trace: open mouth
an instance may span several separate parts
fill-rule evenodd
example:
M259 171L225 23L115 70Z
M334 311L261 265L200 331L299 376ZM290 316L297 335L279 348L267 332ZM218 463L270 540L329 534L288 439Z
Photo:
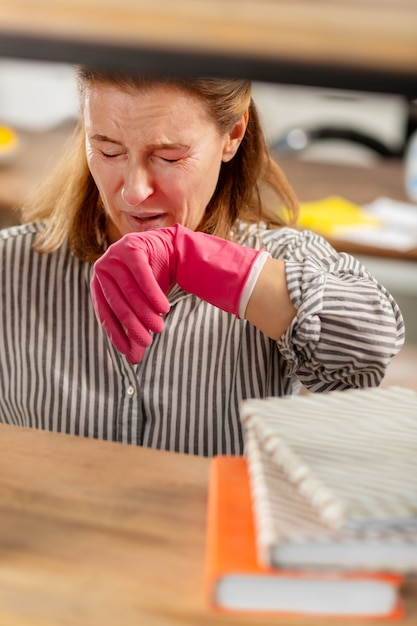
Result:
M156 218L158 216L139 217L141 216L133 216L137 221L144 222L150 221Z
M163 218L163 214L158 213L156 214L151 214L143 216L138 215L134 214L130 214L130 218L131 217L140 222L145 222Z
M135 230L140 230L150 228L162 227L165 225L165 221L166 217L165 214L155 214L142 216L133 214L127 214L127 220L134 231Z

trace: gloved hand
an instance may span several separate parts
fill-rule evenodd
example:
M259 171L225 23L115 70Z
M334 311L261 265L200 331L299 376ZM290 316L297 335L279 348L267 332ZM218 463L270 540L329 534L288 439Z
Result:
M138 363L152 340L151 332L156 333L163 331L164 323L161 316L167 313L170 307L166 294L172 284L178 283L180 287L217 307L238 317L243 317L247 302L268 254L265 250L256 250L207 234L193 231L178 224L168 228L150 230L143 233L130 233L109 247L105 254L95 263L91 287L93 303L98 317L114 345L132 363Z

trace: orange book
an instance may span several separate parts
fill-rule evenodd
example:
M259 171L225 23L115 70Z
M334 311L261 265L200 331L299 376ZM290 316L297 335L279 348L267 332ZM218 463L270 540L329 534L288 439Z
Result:
M252 501L246 459L242 457L218 456L212 459L211 464L208 498L205 583L208 602L214 610L232 612L326 617L331 618L393 619L401 617L403 613L399 590L403 577L396 574L361 572L343 572L286 570L264 566L257 561L256 534L252 509Z

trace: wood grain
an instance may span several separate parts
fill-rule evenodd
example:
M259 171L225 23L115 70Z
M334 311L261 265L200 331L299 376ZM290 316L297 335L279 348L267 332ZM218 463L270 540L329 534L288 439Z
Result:
M375 69L383 71L417 73L417 5L411 0L369 0L365 1L293 0L183 0L174 3L169 0L63 0L19 0L2 0L0 7L0 31L45 37L60 37L75 41L142 46L166 50L172 49L259 57Z
M209 464L207 459L4 425L0 425L0 626L105 626L145 624L149 626L208 626L223 625L256 626L275 624L294 626L294 620L215 614L206 605L203 589L207 484ZM409 581L404 591L408 614L401 626L412 626L417 620L417 581ZM300 620L296 624L314 626L327 626L320 620ZM365 626L366 622L354 621L355 626Z

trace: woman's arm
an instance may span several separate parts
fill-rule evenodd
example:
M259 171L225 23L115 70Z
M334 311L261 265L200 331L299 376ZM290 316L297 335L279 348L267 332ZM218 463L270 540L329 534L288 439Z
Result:
M301 381L312 390L319 391L352 387L377 386L382 380L391 358L398 353L404 341L404 323L399 307L391 295L368 271L356 258L343 253L339 254L322 238L310 232L286 231L284 247L280 235L274 243L273 238L267 247L273 256L284 257L280 259L271 259L266 263L248 303L246 317L264 332L277 341L278 348L291 366L291 372L296 373Z
M270 258L266 260L258 279L254 287L245 312L245 318L271 338L278 340L288 328L295 316L297 311L289 296L286 277L285 262L281 260Z
M394 300L357 260L347 255L338 254L322 239L312 233L301 233L287 229L264 232L266 251L259 249L256 241L244 246L174 224L168 228L130 234L113 244L96 264L91 284L93 301L99 318L113 343L132 362L139 362L152 340L152 333L162 332L164 326L163 317L170 309L166 293L175 281L185 290L229 313L246 318L278 343L279 348L292 369L306 385L319 390L344 387L378 385L390 359L402 345L404 334L401 314Z

